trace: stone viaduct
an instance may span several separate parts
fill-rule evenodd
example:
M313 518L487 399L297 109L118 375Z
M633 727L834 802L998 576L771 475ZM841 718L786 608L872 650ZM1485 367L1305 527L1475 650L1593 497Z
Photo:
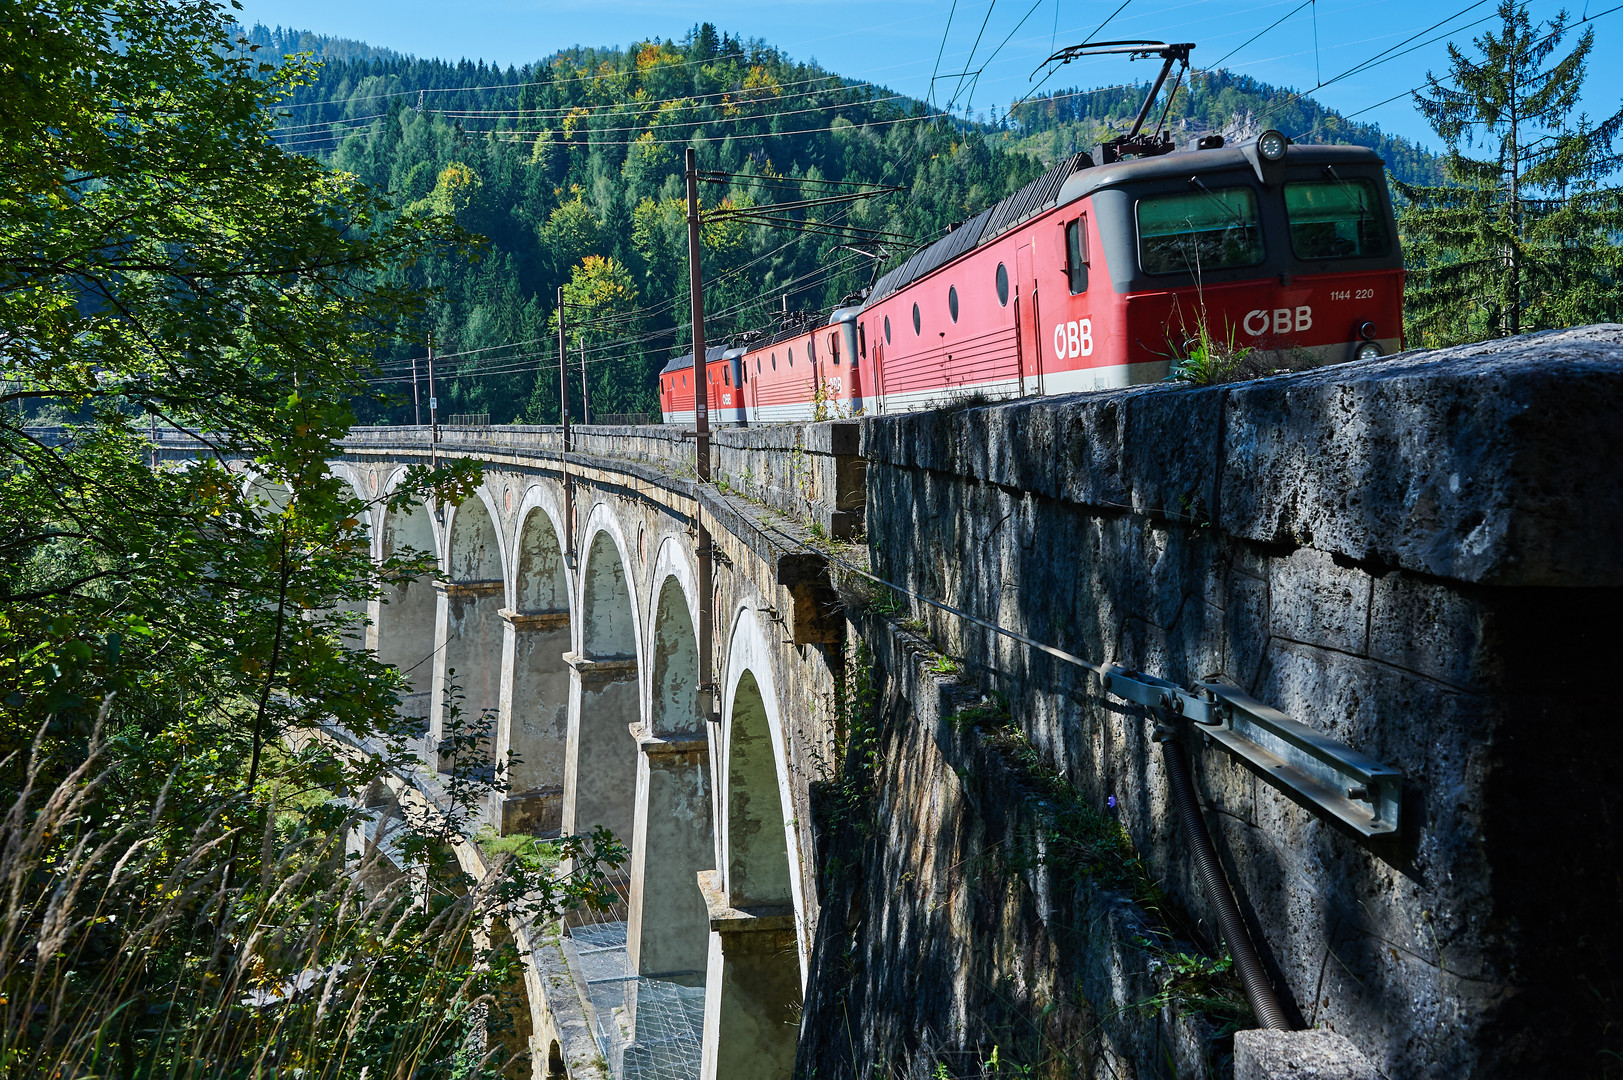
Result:
M1158 387L854 421L718 432L713 486L693 481L691 447L676 429L580 428L567 455L554 428L445 429L433 452L479 459L485 480L462 505L375 513L374 545L434 551L440 571L374 603L366 644L408 674L431 751L447 726L445 687L460 685L465 713L495 716L494 759L517 761L483 814L503 832L578 833L603 825L625 841L624 945L628 974L702 993L702 1075L708 1080L981 1074L989 1057L1053 1076L1273 1075L1222 1008L1222 963L1180 983L1193 955L1223 955L1182 839L1155 738L1185 739L1226 871L1295 1025L1345 1037L1358 1076L1433 1077L1584 1074L1617 1031L1619 738L1612 699L1586 672L1609 653L1599 616L1623 586L1623 498L1617 476L1623 328L1602 327L1203 389ZM1083 657L1122 664L1186 686L1216 676L1401 773L1402 828L1388 836L1359 835L1196 729L1168 734L1157 711L1110 697L1090 673L989 629L992 624ZM628 1000L617 1051L605 1053L585 959L531 927L535 1075L634 1075L653 1038ZM424 429L356 429L333 467L374 502L432 450ZM715 641L697 641L695 512L714 534ZM699 648L712 649L716 715L699 698ZM855 566L903 587L876 588Z

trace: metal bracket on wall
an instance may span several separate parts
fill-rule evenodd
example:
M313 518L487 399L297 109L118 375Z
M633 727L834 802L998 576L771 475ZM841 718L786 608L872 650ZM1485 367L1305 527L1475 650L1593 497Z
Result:
M1394 834L1400 827L1403 779L1400 772L1318 732L1225 683L1201 682L1192 691L1161 679L1115 665L1106 665L1101 672L1103 689L1123 699L1151 707L1168 706L1246 763L1254 772L1298 802L1326 811L1366 838Z

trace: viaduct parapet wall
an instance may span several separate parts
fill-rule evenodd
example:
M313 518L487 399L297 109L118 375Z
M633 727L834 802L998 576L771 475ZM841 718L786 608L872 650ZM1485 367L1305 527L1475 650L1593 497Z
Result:
M1295 1022L1342 1032L1388 1077L1598 1076L1617 1021L1618 902L1620 738L1605 681L1623 565L1623 327L1597 327L1205 389L1162 387L864 421L867 538L877 576L1058 648L1187 683L1216 677L1403 772L1405 825L1397 836L1367 841L1286 797L1208 739L1191 743L1209 825ZM861 622L881 669L877 832L854 873L828 894L802 1062L850 1056L840 1012L863 1018L855 1070L987 1057L989 1050L1102 1075L1199 1075L1222 1055L1201 1044L1225 1018L1191 1025L1202 988L1189 981L1181 1019L1157 1007L1183 946L1156 939L1087 865L1087 840L1066 837L1065 800L1122 823L1159 894L1160 925L1214 948L1212 924L1171 805L1151 712L1103 694L1088 673L924 604L904 600L913 633L886 619ZM1007 717L977 724L984 692Z

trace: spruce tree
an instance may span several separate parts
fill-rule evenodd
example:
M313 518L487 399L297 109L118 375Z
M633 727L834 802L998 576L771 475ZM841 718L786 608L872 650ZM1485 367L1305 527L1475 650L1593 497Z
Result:
M1552 62L1570 28L1564 11L1546 25L1534 25L1516 0L1500 0L1498 28L1475 39L1477 59L1450 43L1450 71L1445 80L1428 73L1426 89L1414 95L1419 109L1448 146L1444 186L1395 185L1407 204L1400 216L1411 270L1405 313L1410 341L1436 346L1620 317L1623 251L1615 239L1623 229L1623 199L1617 186L1607 184L1619 161L1610 148L1623 123L1623 110L1598 124L1582 113L1574 117L1595 35L1587 27L1568 55Z

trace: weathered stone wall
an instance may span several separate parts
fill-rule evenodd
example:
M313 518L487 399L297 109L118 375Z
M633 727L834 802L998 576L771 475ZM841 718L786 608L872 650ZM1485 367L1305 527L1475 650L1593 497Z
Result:
M1623 746L1605 690L1607 621L1623 586L1623 424L1623 327L1598 327L1204 389L1157 387L862 421L867 535L877 574L1082 657L1115 661L1184 684L1214 675L1403 772L1408 784L1400 837L1371 843L1339 830L1206 744L1191 747L1210 826L1282 993L1299 1023L1341 1031L1389 1077L1596 1076L1618 1023L1619 783ZM997 888L971 880L1031 795L984 744L945 717L940 680L923 677L891 626L866 630L878 668L881 717L874 834L842 832L828 861L856 866L829 881L801 1051L802 1070L837 1061L922 1076L936 1059L953 1069L997 1044L1056 1075L1191 1075L1190 1054L1220 1071L1226 1046L1175 1027L1145 1036L1145 1010L1118 1012L1134 998L1132 956L1079 956L1108 899L1045 886L1058 867L1006 866ZM1174 816L1146 710L1106 698L1086 672L922 606L911 611L941 652L960 658L964 688L998 692L1044 768L1103 813L1110 799L1175 915L1209 946L1215 936ZM1102 1030L1118 1047L1066 1042L1071 1033Z

